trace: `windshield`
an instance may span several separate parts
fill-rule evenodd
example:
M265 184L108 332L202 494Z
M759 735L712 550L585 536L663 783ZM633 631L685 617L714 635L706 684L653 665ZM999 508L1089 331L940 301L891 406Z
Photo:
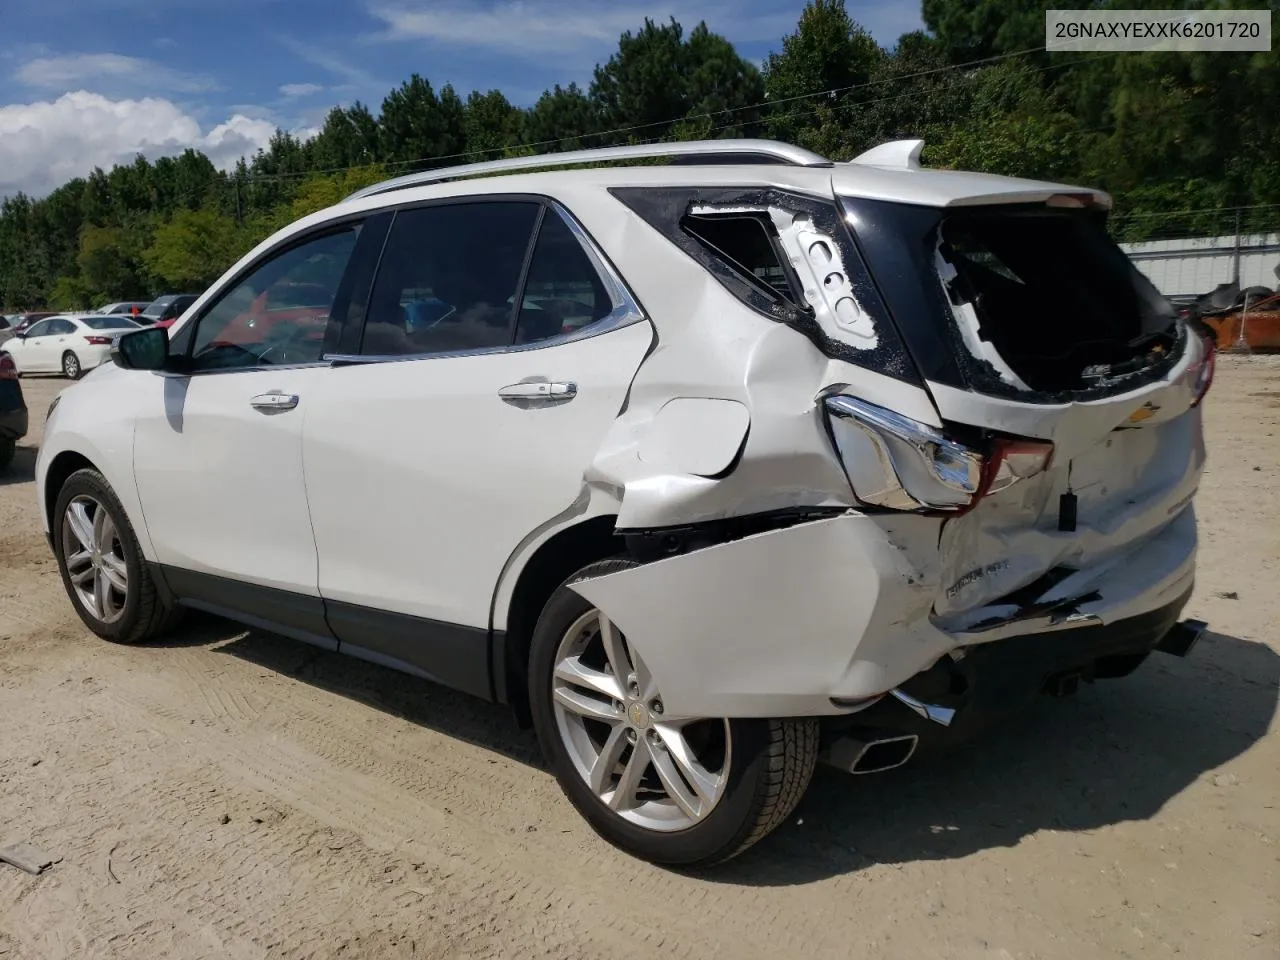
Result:
M123 316L95 316L80 318L81 323L93 330L126 329L137 327L136 323Z
M173 301L175 297L170 296L157 299L147 306L142 312L142 316L154 317L160 317L164 311Z

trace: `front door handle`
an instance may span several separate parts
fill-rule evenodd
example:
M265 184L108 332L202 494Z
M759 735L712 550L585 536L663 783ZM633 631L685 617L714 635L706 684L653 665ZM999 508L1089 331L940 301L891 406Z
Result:
M577 384L569 382L525 381L501 387L498 392L499 397L505 400L527 401L534 400L557 401L568 401L577 395Z
M275 391L258 395L252 398L250 402L255 409L266 411L279 411L293 409L298 405L299 399L298 395Z

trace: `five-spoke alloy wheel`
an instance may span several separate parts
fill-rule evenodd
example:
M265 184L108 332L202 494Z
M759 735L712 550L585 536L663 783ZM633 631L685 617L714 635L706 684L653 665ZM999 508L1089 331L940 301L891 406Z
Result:
M63 554L74 596L93 617L104 624L114 623L123 616L128 595L128 575L127 564L115 523L107 509L91 495L83 494L71 499L62 515L61 533Z
M812 775L818 747L817 721L767 718L705 718L677 714L664 704L660 684L646 667L643 656L611 619L571 588L575 581L622 571L635 565L633 561L615 558L586 566L555 591L545 606L532 636L529 669L529 698L533 721L544 755L569 799L604 838L633 854L658 863L676 866L706 866L735 856L776 828L797 805Z
M55 554L67 593L84 624L98 636L120 643L136 643L157 635L176 621L179 611L166 605L158 592L124 508L104 477L95 469L87 468L73 472L57 493L51 518L51 531Z
M599 800L624 819L655 832L681 830L700 822L714 809L726 790L730 768L732 739L729 721L670 716L665 712L660 693L638 654L600 611L592 609L575 620L563 636L557 652L552 685L556 725L563 744L576 769Z

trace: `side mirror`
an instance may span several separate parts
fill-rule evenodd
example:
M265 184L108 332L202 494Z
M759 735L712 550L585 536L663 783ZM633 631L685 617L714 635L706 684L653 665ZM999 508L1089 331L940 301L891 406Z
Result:
M167 366L169 358L169 346L168 329L161 327L148 327L125 333L114 340L111 349L111 358L116 365L126 369L153 370L162 370Z
M24 331L16 331L14 336L19 339L26 339L27 335L27 331L23 330Z

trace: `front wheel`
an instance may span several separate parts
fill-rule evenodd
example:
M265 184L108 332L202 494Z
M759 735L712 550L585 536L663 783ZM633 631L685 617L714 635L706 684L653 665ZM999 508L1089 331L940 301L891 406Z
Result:
M79 379L82 373L82 368L79 360L77 356L74 352L68 351L63 355L62 362L62 368L64 376L71 380L75 380Z
M57 496L52 529L55 554L65 588L80 618L92 632L107 640L122 643L137 643L154 637L176 622L178 611L165 607L148 570L129 519L106 479L98 471L87 468L76 471L68 478Z
M778 827L797 805L812 777L818 749L818 723L812 720L734 719L675 716L663 706L661 692L638 653L605 614L571 589L570 583L635 566L631 560L608 560L583 568L553 594L535 627L530 658L530 699L535 729L546 759L571 802L605 840L643 859L670 866L706 866L734 857Z

